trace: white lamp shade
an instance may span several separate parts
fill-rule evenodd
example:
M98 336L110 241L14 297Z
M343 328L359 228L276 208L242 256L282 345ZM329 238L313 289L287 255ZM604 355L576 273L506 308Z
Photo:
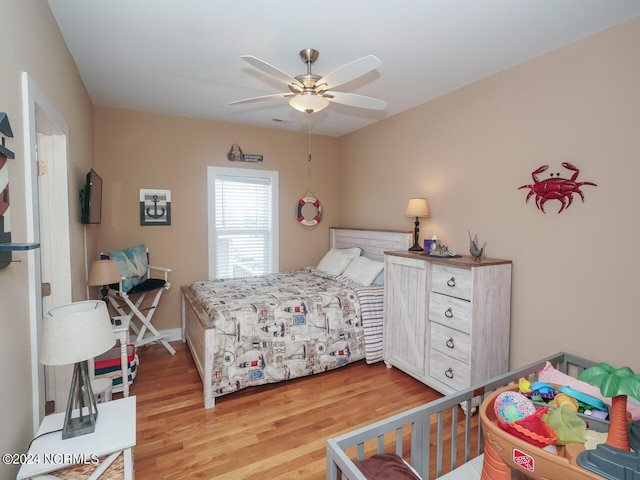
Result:
M405 215L408 217L430 217L430 212L428 202L426 198L411 198L408 203Z
M42 339L40 350L40 363L47 365L65 365L84 361L102 354L115 345L115 340L106 304L100 300L89 300L65 305L54 308L44 314L43 318Z
M327 107L331 103L326 98L312 93L304 93L293 96L289 101L289 105L299 111L309 113L315 113Z
M87 284L90 286L99 286L108 285L120 282L121 276L114 260L110 259L106 259L102 260L96 260L91 263L88 276Z

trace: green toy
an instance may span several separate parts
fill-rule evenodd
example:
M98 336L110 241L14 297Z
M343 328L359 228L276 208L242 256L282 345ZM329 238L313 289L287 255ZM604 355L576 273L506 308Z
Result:
M600 445L594 450L587 450L579 454L577 460L579 465L612 480L623 478L640 478L640 456L636 453L630 451L627 421L627 396L640 400L640 375L635 374L628 366L616 369L606 363L600 363L584 370L578 375L578 379L593 384L599 388L603 396L611 399L610 424L605 445Z

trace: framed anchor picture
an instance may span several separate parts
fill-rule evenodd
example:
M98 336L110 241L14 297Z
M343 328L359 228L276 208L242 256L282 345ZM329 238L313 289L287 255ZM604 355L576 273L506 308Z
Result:
M140 205L140 226L161 225L171 225L171 190L144 189L140 189L139 205Z

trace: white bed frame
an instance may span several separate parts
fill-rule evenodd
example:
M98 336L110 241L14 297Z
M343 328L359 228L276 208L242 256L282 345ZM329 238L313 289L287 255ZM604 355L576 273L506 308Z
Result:
M423 479L436 478L451 480L479 480L482 467L482 432L478 425L477 416L464 415L464 429L459 419L460 407L469 411L493 391L517 381L522 377L533 379L533 375L542 369L548 361L561 372L576 376L584 369L592 366L595 362L565 353L559 353L490 379L483 383L444 397L378 422L327 441L327 480L367 480L351 459L363 460L376 453L395 453L405 459ZM448 465L442 465L445 451L451 459ZM436 439L435 449L431 444L434 434ZM462 446L461 452L458 444L463 438ZM435 477L430 476L431 470L435 470ZM445 424L445 419L451 419L450 424Z
M181 286L182 302L182 338L188 345L203 384L203 399L205 408L213 408L215 404L211 380L214 369L213 361L216 341L215 328L209 325L207 314L199 304L188 286ZM412 238L412 232L330 228L330 248L345 248L357 246L363 248L363 255L371 259L382 261L384 257L384 252L394 250L408 250L411 244Z

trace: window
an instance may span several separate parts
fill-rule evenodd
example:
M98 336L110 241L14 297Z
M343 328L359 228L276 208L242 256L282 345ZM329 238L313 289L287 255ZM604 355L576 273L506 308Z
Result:
M278 217L277 213L278 183L278 172L273 171L218 167L208 167L209 253L209 278L232 278L259 275L276 272L278 268Z

